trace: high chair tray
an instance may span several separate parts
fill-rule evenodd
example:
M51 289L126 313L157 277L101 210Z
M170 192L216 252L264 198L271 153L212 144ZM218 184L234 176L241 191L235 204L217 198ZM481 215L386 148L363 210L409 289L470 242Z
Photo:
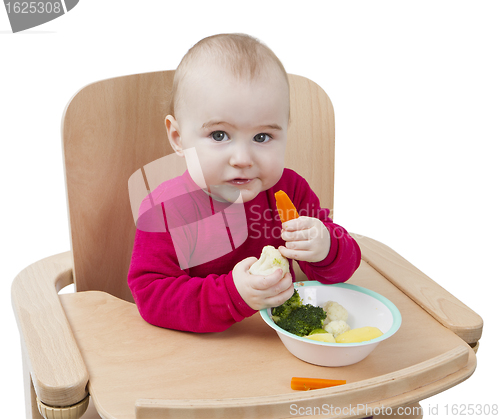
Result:
M349 407L362 405L367 408L404 406L434 395L463 381L473 373L476 365L475 353L466 341L441 323L446 323L446 318L435 319L439 307L430 314L388 278L391 273L380 274L376 254L385 253L385 249L362 247L366 258L349 282L375 291L391 300L402 313L402 326L394 336L383 342L363 361L346 367L322 367L309 364L296 358L287 351L274 331L266 325L258 313L221 333L199 334L163 329L148 324L140 316L135 305L98 291L92 291L61 295L60 299L90 376L88 388L97 410L102 417L112 419L155 418L202 418L279 418L294 417L300 409L333 406L348 413L338 417L363 417L349 413ZM289 387L292 376L339 379L347 379L347 385L311 391L294 391ZM461 333L472 338L481 333L466 327ZM424 288L419 293L426 296Z

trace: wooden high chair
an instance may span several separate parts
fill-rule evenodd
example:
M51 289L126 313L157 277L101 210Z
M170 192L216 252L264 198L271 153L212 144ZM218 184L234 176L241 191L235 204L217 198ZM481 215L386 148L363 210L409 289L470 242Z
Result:
M169 93L174 71L164 71L109 79L86 86L73 97L66 109L63 122L63 141L71 236L71 251L46 258L26 268L15 278L12 289L13 304L21 336L25 378L27 417L72 417L117 419L176 418L284 418L305 415L309 417L361 417L380 414L382 407L407 418L421 417L418 402L468 379L476 367L475 350L482 332L482 318L392 250L377 241L354 234L362 250L362 264L349 282L371 289L387 297L400 309L403 321L399 331L358 364L336 368L321 367L305 363L289 353L276 335L257 314L221 333L197 334L157 328L142 320L132 299L126 280L135 231L128 191L128 178L144 166L172 152L166 137L164 120L168 111ZM323 207L333 208L334 155L334 112L329 98L319 86L302 77L291 75L291 120L285 165L304 176L319 196ZM292 391L290 385L291 376L346 379L347 385L310 391ZM60 289L74 281L77 292L58 295ZM298 279L305 280L296 267Z

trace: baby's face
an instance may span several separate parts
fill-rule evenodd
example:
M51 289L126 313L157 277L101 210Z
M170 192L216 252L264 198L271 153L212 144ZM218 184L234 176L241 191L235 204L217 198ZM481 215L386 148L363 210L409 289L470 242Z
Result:
M213 193L220 190L237 188L242 193L243 203L252 200L260 192L268 189L277 183L283 173L289 114L289 95L286 83L282 76L275 72L264 73L253 80L238 79L224 69L207 66L199 71L203 78L190 77L188 82L184 83L179 93L181 99L176 113L177 119L172 118L171 128L167 125L171 142L183 149L195 147L200 161L205 181Z

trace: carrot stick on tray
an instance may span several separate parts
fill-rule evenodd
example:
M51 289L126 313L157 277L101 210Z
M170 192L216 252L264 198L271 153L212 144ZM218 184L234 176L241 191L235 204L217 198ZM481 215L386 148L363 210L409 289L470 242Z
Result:
M328 379L310 378L296 377L292 377L291 382L291 388L294 390L304 390L302 391L324 388L329 387L346 384L346 380L334 380Z
M284 191L281 190L277 192L275 194L277 208L282 224L288 221L300 217L295 207L292 202L288 196Z

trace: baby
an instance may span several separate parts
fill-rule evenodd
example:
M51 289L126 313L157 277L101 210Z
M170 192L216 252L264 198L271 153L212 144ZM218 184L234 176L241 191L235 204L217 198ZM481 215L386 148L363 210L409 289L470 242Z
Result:
M292 170L283 168L290 112L288 77L282 64L270 49L252 37L240 34L224 34L205 38L189 50L176 70L172 95L173 114L166 117L166 129L171 146L177 155L187 159L194 149L201 169L198 174L188 162L188 170L181 178L182 184L199 185L204 193L191 195L190 200L199 202L209 195L212 214L217 214L217 207L234 201L234 191L238 192L246 224L244 241L238 244L234 238L228 252L217 258L183 265L172 231L179 220L172 221L164 207L168 228L163 232L137 230L128 279L129 285L141 315L148 322L161 327L198 332L214 332L221 331L262 309L280 305L292 296L294 272L283 274L281 268L267 276L249 274L249 270L265 245L273 245L287 258L296 260L309 279L329 283L343 282L349 279L360 263L360 248L344 229L332 222L328 210L320 207L319 200L305 180ZM286 191L301 216L282 225L276 209L274 193L279 190ZM227 214L224 220L230 234ZM255 234L275 231L281 234ZM219 234L212 234L214 244Z

